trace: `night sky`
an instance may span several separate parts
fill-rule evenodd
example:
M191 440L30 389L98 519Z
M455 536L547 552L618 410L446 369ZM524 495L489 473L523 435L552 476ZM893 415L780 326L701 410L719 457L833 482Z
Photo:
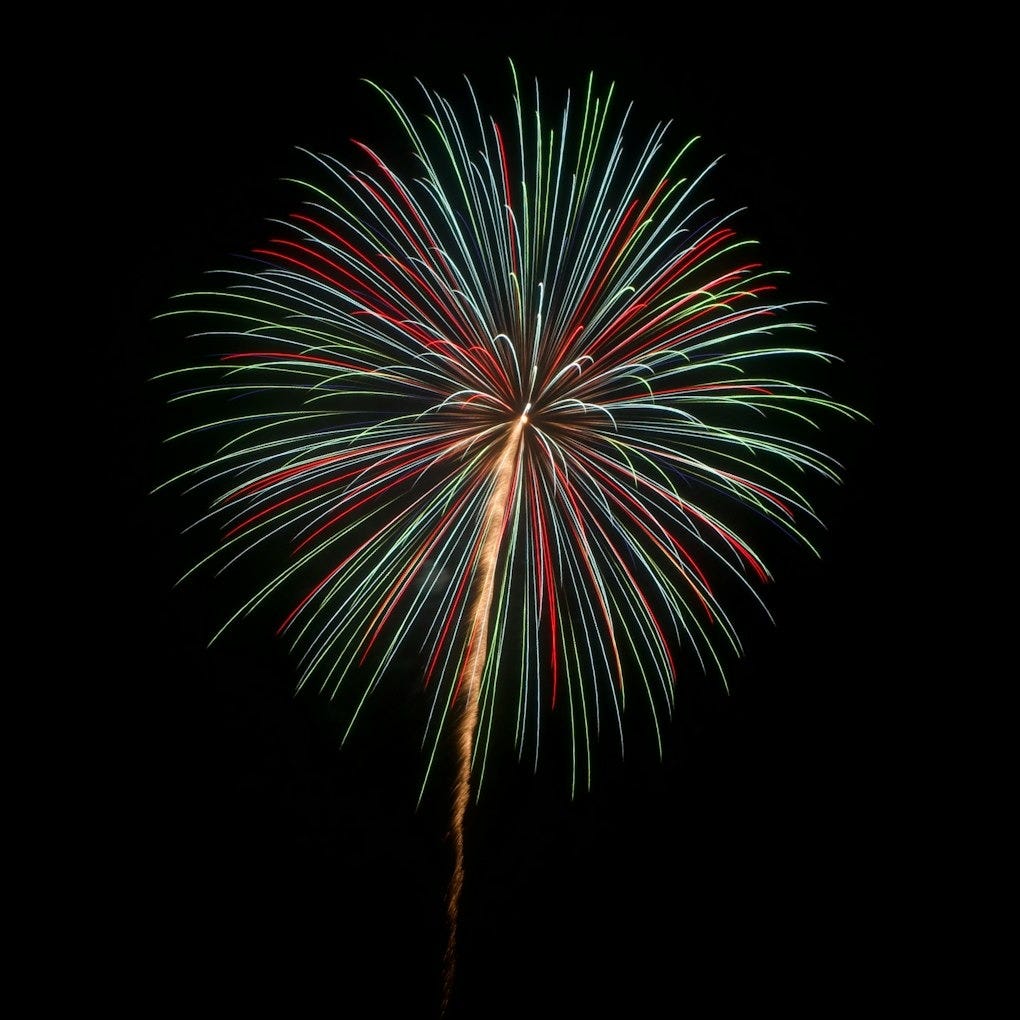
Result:
M903 647L895 638L908 561L895 551L904 509L887 491L901 431L891 400L901 339L891 319L898 147L899 102L888 49L861 30L833 39L721 16L713 35L691 25L580 23L572 17L500 15L500 23L382 12L374 24L288 20L285 7L239 36L193 22L167 27L157 46L116 53L94 111L110 201L101 227L119 252L105 285L114 328L102 356L113 391L101 410L113 426L112 476L102 569L121 574L98 610L94 636L105 662L103 763L102 886L118 890L130 984L146 1002L250 1006L284 995L294 1016L314 1001L332 1016L436 1017L445 937L444 899L450 870L448 761L415 807L424 761L419 746L427 703L413 676L382 691L342 750L342 718L316 694L294 696L296 665L273 635L277 614L258 615L206 649L248 575L172 586L204 546L202 536L182 536L187 505L173 492L149 495L172 463L160 442L172 425L152 374L188 362L182 334L152 321L171 296L265 239L267 218L288 213L297 193L280 179L308 169L297 145L356 160L350 137L372 144L399 166L404 154L387 113L361 77L378 81L415 106L415 77L459 100L465 73L485 101L507 102L510 56L525 79L540 77L547 109L561 109L566 87L582 88L589 70L634 105L634 140L667 118L675 145L699 133L701 156L726 155L706 189L728 207L748 206L738 228L761 241L766 264L791 271L791 292L826 302L817 312L818 344L847 362L829 378L831 393L861 409L875 424L833 428L821 444L845 464L843 487L812 486L829 531L817 535L821 561L794 547L772 565L777 581L764 593L777 625L749 611L739 617L747 657L729 663L730 695L689 660L678 679L678 710L660 763L639 710L629 722L626 760L610 738L598 746L594 787L572 799L553 726L538 772L502 758L468 817L459 981L451 1016L674 1016L697 1004L745 1002L824 1015L834 1003L865 1007L898 965L900 843L911 807L900 757Z

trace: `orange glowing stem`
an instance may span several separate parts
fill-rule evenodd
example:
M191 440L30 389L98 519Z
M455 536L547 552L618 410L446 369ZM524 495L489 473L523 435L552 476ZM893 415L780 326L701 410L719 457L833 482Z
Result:
M445 959L444 1012L449 1003L453 985L459 900L464 881L464 820L470 796L471 757L478 718L478 697L487 655L491 604L493 599L494 581L502 537L509 514L511 485L518 470L523 430L528 421L526 409L511 429L495 469L495 482L486 510L478 545L478 569L473 604L470 611L467 652L454 697L463 696L458 729L459 766L453 806L452 827L455 857L447 907L449 935Z

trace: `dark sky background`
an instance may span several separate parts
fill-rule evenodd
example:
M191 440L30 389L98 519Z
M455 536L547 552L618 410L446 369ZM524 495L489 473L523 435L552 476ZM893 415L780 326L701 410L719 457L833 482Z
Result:
M107 295L116 329L104 356L113 393L102 409L115 427L108 569L122 572L94 630L107 667L109 737L100 749L110 832L103 879L124 903L125 955L138 986L155 1001L254 1004L280 994L346 1016L436 1016L450 864L448 785L439 774L417 810L423 704L405 689L383 691L347 747L338 748L342 720L317 696L293 696L296 667L272 636L272 613L243 624L211 651L204 644L231 608L232 581L172 586L201 544L178 533L188 521L174 495L149 496L168 464L159 443L171 424L150 375L187 360L182 337L151 322L170 297L265 238L267 217L288 212L296 193L279 179L306 170L298 145L355 159L349 138L364 140L402 162L388 114L360 78L371 77L415 105L415 77L459 100L465 73L484 99L502 103L510 96L509 55L525 78L540 77L548 110L592 70L636 105L633 137L670 118L674 144L700 133L702 155L726 154L708 189L726 206L749 206L740 229L760 239L767 264L791 270L795 294L820 300L818 344L846 359L830 389L871 416L874 425L832 429L824 445L846 464L842 488L815 487L828 526L818 563L799 550L773 565L778 582L765 593L778 624L745 613L746 660L731 663L729 697L687 662L662 763L635 718L624 763L611 739L600 747L594 788L571 799L567 775L552 753L535 774L504 759L468 819L460 969L452 1016L677 1016L695 1003L744 1001L824 1015L835 1002L865 1007L900 969L899 940L911 908L906 840L918 798L901 711L913 684L898 618L910 586L903 497L891 480L907 414L896 398L904 338L897 320L897 207L908 202L909 105L892 47L859 28L831 35L812 25L738 21L724 11L710 27L617 11L626 23L504 11L497 21L384 11L358 22L307 20L276 7L273 21L235 33L187 20L154 33L150 45L111 56L93 114L112 159L100 171L114 195L102 227L119 252Z

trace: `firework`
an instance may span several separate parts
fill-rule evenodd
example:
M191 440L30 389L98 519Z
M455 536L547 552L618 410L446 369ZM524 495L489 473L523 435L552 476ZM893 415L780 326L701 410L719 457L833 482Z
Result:
M293 642L303 684L352 696L351 727L374 689L409 645L421 658L429 701L423 790L444 733L455 728L459 762L453 825L457 858L450 898L451 934L462 877L464 811L481 783L495 734L512 732L518 754L536 762L543 713L562 704L571 723L574 785L590 782L592 742L608 726L622 739L626 699L644 701L658 736L671 708L680 654L719 674L741 645L721 592L740 585L753 597L770 572L751 537L764 523L810 547L803 524L816 518L801 485L812 475L838 481L838 465L806 440L820 415L855 413L804 382L802 366L831 358L799 341L811 329L797 304L779 303L779 276L756 262L755 248L702 191L711 165L694 163L694 138L677 151L665 148L668 124L658 126L634 148L625 138L629 117L592 83L547 121L538 88L523 91L514 71L514 111L506 125L486 117L470 85L466 120L442 96L422 87L427 115L418 122L389 91L373 86L395 115L413 155L413 179L358 143L358 169L309 151L304 203L247 264L219 275L214 289L179 295L171 315L186 316L218 357L170 374L186 386L172 399L216 408L183 433L213 434L215 453L167 483L193 485L212 493L207 518L223 525L222 541L194 570L263 555L274 567L223 628L275 597L291 597L278 630ZM281 541L290 547L285 560L273 562Z

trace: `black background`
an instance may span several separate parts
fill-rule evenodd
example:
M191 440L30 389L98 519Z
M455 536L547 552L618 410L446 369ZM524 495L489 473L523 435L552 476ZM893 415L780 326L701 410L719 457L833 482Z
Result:
M747 658L731 664L729 697L688 667L661 763L635 720L623 763L612 740L600 745L593 789L571 798L567 775L554 759L532 770L503 760L469 815L458 980L451 1016L669 1016L706 1002L826 1014L837 1003L865 1009L880 994L905 994L911 971L901 948L918 930L917 829L931 782L918 760L924 700L926 649L904 607L919 597L902 454L915 422L903 396L904 353L902 220L912 207L917 104L893 40L858 27L714 16L699 24L629 8L605 17L488 10L461 17L429 11L307 17L282 9L238 27L187 16L152 27L96 64L87 117L103 198L96 225L106 245L103 415L111 426L110 477L95 480L100 516L92 643L102 677L102 723L90 752L101 766L83 801L83 828L98 863L83 879L96 917L117 917L118 993L142 1004L254 1006L282 996L289 1015L321 1008L340 1016L437 1016L450 862L448 794L442 771L416 808L423 759L418 749L423 711L412 691L385 691L343 750L331 706L314 696L294 697L295 665L272 637L272 614L244 623L210 650L205 642L233 606L231 581L173 584L200 549L173 494L149 495L168 465L161 441L171 425L151 375L186 361L182 337L152 321L173 295L264 239L267 217L287 213L297 193L280 179L308 168L298 145L358 160L349 138L366 141L400 166L399 138L366 76L417 108L415 77L459 102L466 74L482 99L508 109L510 56L524 79L539 77L548 111L593 71L635 107L633 138L671 118L674 144L700 133L702 155L726 154L708 189L725 205L749 207L741 229L762 241L766 263L790 270L796 294L821 300L818 344L845 359L830 388L869 416L873 424L833 429L829 449L845 463L845 485L818 493L826 524L820 562L795 553L774 567L778 582L765 594L777 624L746 618Z

